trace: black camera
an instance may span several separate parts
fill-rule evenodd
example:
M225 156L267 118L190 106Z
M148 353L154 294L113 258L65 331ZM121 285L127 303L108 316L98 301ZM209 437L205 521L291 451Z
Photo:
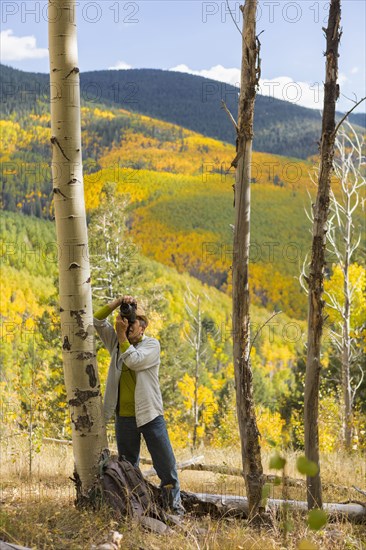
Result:
M131 325L136 321L136 315L137 305L136 303L132 303L122 302L120 306L120 312L121 316L127 319L130 326Z

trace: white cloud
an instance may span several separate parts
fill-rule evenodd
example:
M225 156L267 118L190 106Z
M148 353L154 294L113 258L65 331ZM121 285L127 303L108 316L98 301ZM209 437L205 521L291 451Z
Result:
M317 82L313 83L305 82L297 82L288 76L281 76L271 79L261 79L259 89L260 94L282 100L288 101L304 107L322 109L324 93L323 86L323 82ZM236 68L226 68L221 65L216 65L209 69L193 70L186 65L182 64L168 70L192 74L227 83L235 86L239 86L240 80L240 69ZM341 74L338 82L343 83L346 79L345 75Z
M357 74L359 71L359 67L355 66L351 69L350 73L353 74Z
M110 70L127 70L132 68L132 66L128 64L123 61L118 61L115 65L108 68Z
M324 88L322 82L308 83L310 82L294 81L290 76L280 76L272 79L260 79L258 92L263 95L282 100L288 101L304 107L322 109L323 107Z
M13 35L11 28L0 32L0 44L1 60L2 62L9 61L19 61L27 59L36 59L48 57L48 49L44 48L37 48L36 43L36 39L33 35L18 37Z
M272 79L260 78L258 94L271 97L276 99L283 100L302 106L319 110L323 110L324 88L324 81L314 82L295 81L289 76L279 76ZM227 68L221 65L216 65L208 69L202 69L196 70L192 69L185 64L180 64L165 70L190 74L233 85L239 88L240 78L240 69L235 67L231 68ZM119 61L114 65L108 69L123 70L132 69L132 67L123 61ZM350 79L343 73L339 73L338 82L342 87ZM358 72L358 67L354 67L350 72L354 74Z
M349 79L344 73L340 72L339 71L338 78L338 83L340 86L349 81Z
M168 69L171 71L183 72L186 73L204 77L222 82L228 83L235 86L239 86L240 80L240 70L236 68L226 68L221 65L216 65L209 69L195 70L190 69L187 65L182 64L175 67Z

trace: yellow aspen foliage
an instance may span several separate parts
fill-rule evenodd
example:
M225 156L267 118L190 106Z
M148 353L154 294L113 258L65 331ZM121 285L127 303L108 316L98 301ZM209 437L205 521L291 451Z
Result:
M107 378L108 369L110 362L110 355L106 348L103 347L98 350L97 354L97 358L98 370L101 382L101 389L103 396L105 391L105 386Z
M268 408L260 405L256 407L257 423L261 438L261 446L266 449L272 447L274 443L279 446L289 442L288 437L284 430L286 425L285 421L277 411L272 411Z
M32 143L37 144L41 144L47 146L49 145L50 137L50 128L37 125L32 127L32 130L27 132L28 139L25 139L22 145L24 147L27 145L31 145Z
M210 371L208 374L209 385L213 392L217 392L221 390L227 382L227 378L225 376L221 376L221 378L218 378L214 376Z
M168 123L135 113L127 113L117 109L106 111L99 108L83 110L84 128L84 140L91 155L95 145L95 155L102 170L85 175L85 190L87 209L98 207L101 188L107 182L116 182L119 193L128 195L131 202L131 237L141 245L145 255L175 268L180 272L186 271L225 291L230 292L231 260L230 247L233 239L228 227L233 221L227 206L232 205L232 185L234 178L229 168L235 153L234 147ZM267 213L266 217L253 217L253 254L258 256L252 261L250 282L254 303L268 308L280 308L292 317L302 318L306 311L306 296L301 293L297 275L297 268L301 253L300 240L304 241L303 223L294 212L302 210L310 164L306 162L264 153L253 153L253 209ZM120 129L116 126L115 141L107 147L102 144L102 136L88 129L88 123L101 116L101 112L105 112L105 119L114 114L113 122L124 119ZM288 232L280 226L278 235L274 238L272 230L274 221L288 219L289 214L286 205L292 200L294 216L290 221L293 231L290 241ZM276 220L271 219L268 205L276 202ZM268 247L272 247L277 257L268 259Z
M98 109L100 108L96 108L93 110L93 114L95 117L107 119L108 120L112 120L116 118L116 115L110 111L104 110Z
M2 153L8 156L16 151L20 143L25 139L25 133L18 123L15 123L9 120L0 120L0 133L2 145Z
M338 450L342 444L342 409L337 395L333 392L329 391L320 395L319 404L319 447L321 452L333 452ZM366 448L366 415L358 410L355 410L353 414L353 421L354 431L352 445L352 449L364 451ZM292 431L297 445L304 446L304 432L303 415L302 411L295 410L292 415L290 425Z
M48 146L50 138L50 129L41 125L29 125L23 128L19 124L9 120L0 120L0 132L2 143L2 150L3 158L8 159L12 154L17 152L20 150L26 150L27 152L32 149L32 146L39 147L39 145Z
M47 126L50 124L50 113L45 113L41 115L31 113L28 115L30 120L33 120L39 123L40 125Z
M352 294L350 317L350 323L353 330L365 324L366 320L366 303L365 299L366 281L366 271L364 266L354 263L349 266L349 281ZM324 290L335 298L340 307L343 308L345 299L343 290L344 284L344 275L340 265L336 265L330 278L324 281ZM330 323L340 323L342 320L340 312L328 306L326 308Z
M267 407L261 406L257 406L256 412L258 428L261 435L261 447L264 449L269 449L275 444L280 446L287 441L287 437L284 432L285 421L278 412L272 412ZM236 447L240 446L240 438L238 426L237 414L234 396L233 396L230 403L227 407L225 413L220 415L220 424L214 430L211 440L211 445L219 447Z
M184 406L188 412L192 413L194 405L194 393L195 389L194 378L186 373L181 381L178 382L178 387L183 397ZM197 403L200 410L206 409L210 415L215 413L218 409L217 403L215 399L213 391L209 388L203 385L199 385L197 391Z
M322 452L330 452L336 450L341 443L341 406L333 393L328 393L330 394L321 395L319 402L319 447Z
M53 290L51 281L43 277L30 277L26 271L20 271L8 266L2 266L2 273L3 280L2 287L2 298L0 302L0 315L8 324L10 331L10 323L14 323L16 326L26 328L29 332L34 326L34 319L48 309L46 304L48 297L52 295Z
M172 407L165 412L168 420L168 425L173 424L175 429L171 431L172 443L177 447L185 447L190 444L192 444L194 419L194 392L195 388L194 379L186 373L182 379L177 385L183 398L183 411ZM199 414L199 424L197 427L197 440L198 442L204 438L206 434L206 430L210 427L218 410L218 405L213 390L210 388L201 384L197 389L197 403Z
M189 444L192 440L192 427L187 422L182 419L181 411L176 407L171 407L165 410L165 417L167 421L167 427L171 443L174 448L178 449L183 449L187 448Z

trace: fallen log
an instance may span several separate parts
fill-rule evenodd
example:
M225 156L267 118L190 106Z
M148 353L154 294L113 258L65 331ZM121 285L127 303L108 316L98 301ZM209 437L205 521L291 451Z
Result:
M197 471L206 471L219 474L243 477L243 471L239 468L223 465L219 465L196 463L192 463L180 468L178 465L178 469L192 470ZM284 480L288 487L305 487L306 483L305 479L292 478L287 476L284 477L271 474L264 474L266 482L271 483L279 482L282 484ZM332 488L340 490L349 490L350 488L346 486L342 486L332 483L323 482L323 488Z
M243 472L240 468L224 465L204 464L200 461L204 460L204 456L199 456L177 464L177 468L181 470L206 471L224 475L243 477ZM267 483L275 483L279 480L282 485L283 481L290 487L305 487L306 483L306 479L299 479L286 476L285 478L272 474L264 474ZM338 485L330 482L322 482L323 488L331 488L344 491L349 491L350 487ZM54 438L44 437L42 441L59 444L68 445L72 445L72 440L62 440ZM140 457L140 464L145 465L152 465L152 459L150 458ZM151 477L157 474L155 470L156 469L152 468L143 472L145 477ZM111 449L111 453L117 453L116 449ZM359 490L356 487L352 486L355 490Z
M2 541L0 539L0 550L31 550L30 548L17 545L8 542Z
M202 461L205 457L202 455L182 462L177 463L177 469L182 470L205 471L225 475L243 477L243 471L239 468L225 465L203 464ZM299 479L286 476L285 478L272 474L263 474L267 483L275 483L279 481L282 484L284 480L288 487L305 487L306 483L306 479ZM322 482L323 488L330 488L344 491L348 491L351 489L347 486L343 486L329 482ZM42 441L59 444L68 445L72 445L72 440L62 440L54 438L44 437ZM152 468L143 472L144 477L151 477L157 474L155 470L156 469ZM140 463L144 465L152 465L152 459L150 458L140 457ZM352 487L357 491L361 492L363 491L353 486ZM112 454L113 453L117 452L116 449L111 449Z
M101 471L95 493L96 498L95 503L104 501L114 509L118 517L130 516L140 521L142 517L149 517L169 526L170 525L180 524L179 519L166 513L160 489L143 477L141 470L133 467L124 459L120 460L116 457L104 456L101 465ZM194 516L209 515L214 518L232 517L247 518L249 509L247 498L239 495L212 494L181 491L182 503L187 512ZM322 506L328 517L328 521L345 521L366 524L366 504L362 502L348 502L346 503L326 503ZM304 514L308 513L308 503L303 501L275 499L266 499L267 518L281 514L284 507L296 512ZM157 527L156 521L148 521L149 525L145 525L155 531ZM166 531L165 526L159 526ZM133 468L134 475L130 475ZM201 460L202 456L195 458ZM76 479L72 480L77 483Z
M200 462L205 458L202 456L198 456L183 462L177 463L177 469L183 470L189 468L189 466L194 465L196 461ZM150 469L142 472L145 478L147 478L156 475L156 470L153 468Z
M226 495L202 493L194 493L182 491L182 502L187 511L197 515L203 515L208 514L214 517L232 516L246 518L248 514L248 501L246 497L231 495ZM338 521L347 520L353 523L357 523L366 524L366 506L362 503L349 503L345 504L331 503L323 503L323 510L327 513L329 521ZM274 499L267 499L267 510L276 514L281 511L285 505L290 509L296 511L306 513L308 512L308 503L303 501Z
M68 445L72 445L72 441L70 440L62 440L54 438L47 437L43 437L43 441L59 444Z
M151 458L140 457L140 463L146 465L152 465L153 463Z

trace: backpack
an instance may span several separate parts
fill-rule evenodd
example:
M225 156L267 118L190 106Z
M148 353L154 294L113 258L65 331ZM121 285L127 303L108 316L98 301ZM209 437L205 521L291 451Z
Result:
M105 500L114 510L119 512L121 516L126 517L126 516L139 518L144 515L149 515L149 513L154 506L154 497L153 492L144 478L139 468L135 467L123 457L119 460L117 456L111 456L102 464L101 479L100 478L103 495Z

